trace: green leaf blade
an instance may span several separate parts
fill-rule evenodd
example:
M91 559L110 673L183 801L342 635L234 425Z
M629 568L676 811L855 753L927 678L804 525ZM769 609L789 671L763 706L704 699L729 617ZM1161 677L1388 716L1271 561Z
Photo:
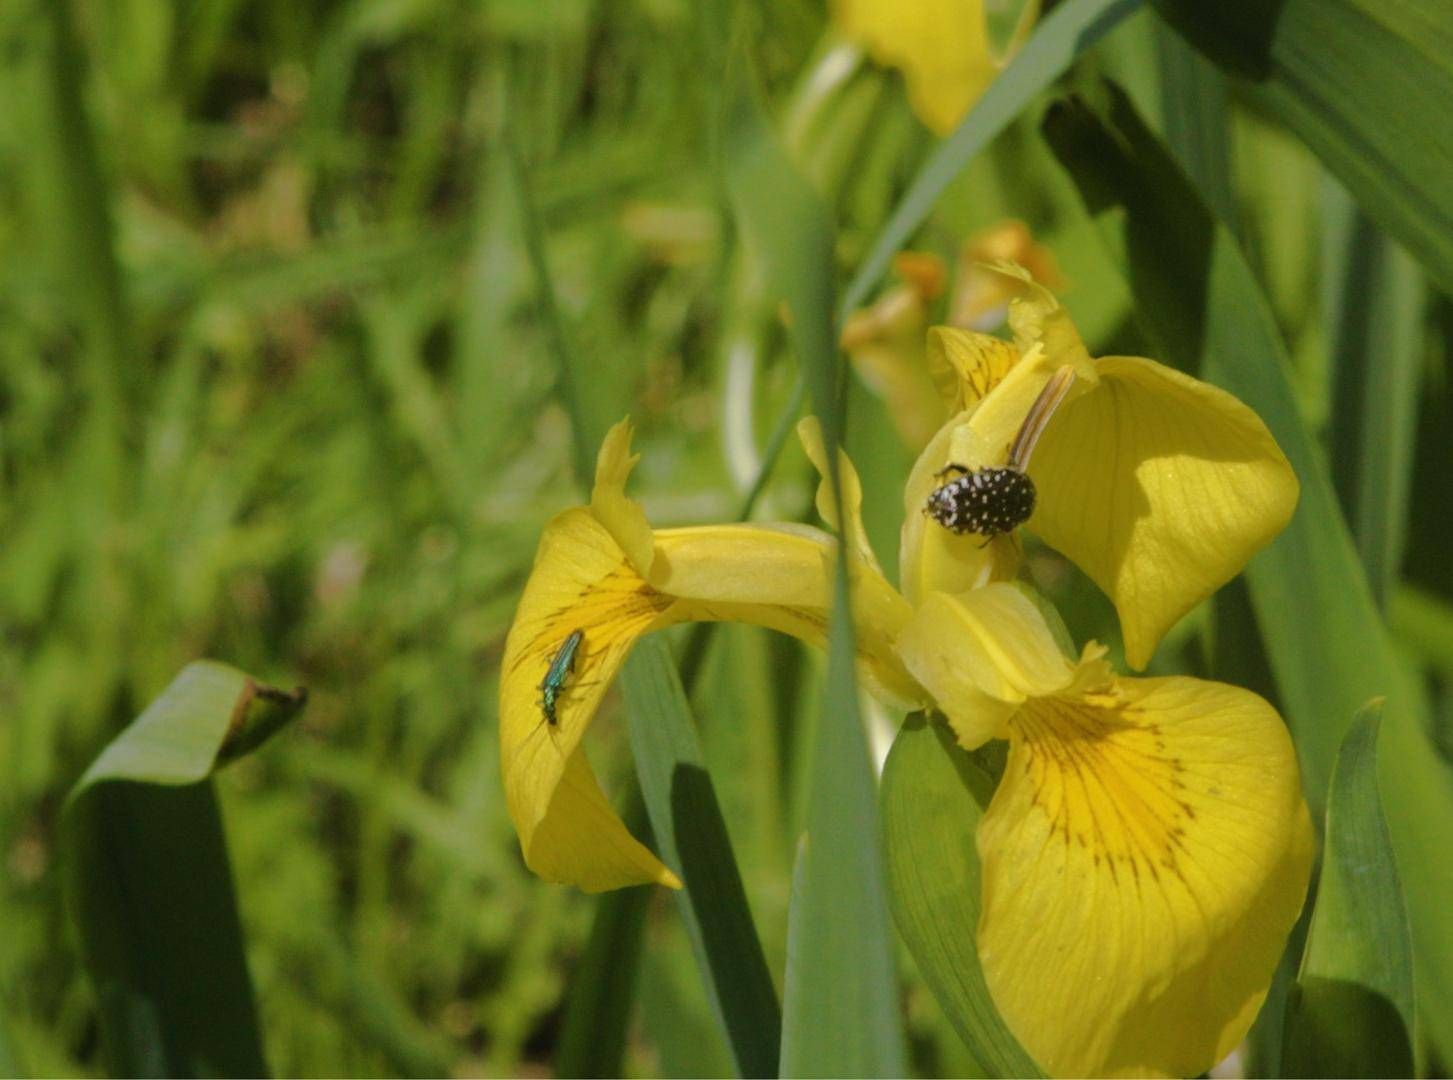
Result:
M879 836L874 778L858 703L847 566L840 558L835 569L834 602L828 630L828 668L821 717L812 744L806 839L799 848L790 906L780 1068L783 1075L867 1076L904 1074L906 1061ZM823 434L834 500L838 499L838 451L844 432L844 367L837 353L833 303L833 228L825 206L779 148L750 95L739 92L733 116L728 181L736 211L755 254L763 263L773 298L784 299L791 317L790 332Z
M622 674L631 743L644 799L662 859L677 868L685 887L677 893L678 906L720 1024L741 1075L751 1077L777 1075L781 1013L712 783L705 767L691 712L665 643L658 637L643 640L634 647Z
M1378 785L1377 750L1381 703L1376 701L1361 711L1348 731L1334 770L1328 802L1325 851L1316 903L1300 974L1291 999L1283 1055L1283 1073L1295 1076L1404 1076L1413 1074L1412 1034L1414 1021L1412 954L1402 889Z
M975 846L975 829L994 789L994 780L955 744L951 735L919 714L908 718L894 743L882 774L881 799L892 908L898 928L950 1022L978 1061L994 1076L1042 1076L1042 1072L1006 1027L993 1004L979 964L976 939L981 899L980 869Z
M1378 607L1383 610L1400 568L1407 532L1417 408L1421 380L1423 284L1419 267L1402 249L1382 235L1340 187L1329 181L1325 193L1324 312L1328 327L1333 387L1333 407L1329 439L1332 476Z
M1373 218L1407 246L1445 290L1453 290L1453 146L1447 102L1453 99L1453 9L1437 0L1287 0L1274 4L1245 0L1208 5L1191 0L1154 0L1160 13L1219 66L1240 77L1242 88L1301 138L1341 180Z
M828 679L813 747L806 833L795 865L789 923L781 1076L899 1076L907 1072L873 777L855 686L850 623L840 614L847 611L846 582L840 579L829 643Z

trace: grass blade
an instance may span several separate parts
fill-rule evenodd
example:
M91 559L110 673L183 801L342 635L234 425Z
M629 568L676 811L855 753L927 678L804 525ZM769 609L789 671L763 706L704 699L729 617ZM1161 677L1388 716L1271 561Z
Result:
M677 895L678 906L706 985L740 1074L751 1077L776 1075L781 1018L776 993L754 925L713 785L705 767L690 710L665 642L656 636L637 643L625 665L632 676L624 682L629 732L643 794L662 859L678 869L685 886Z
M1333 384L1330 451L1332 477L1376 602L1383 608L1400 569L1407 530L1422 354L1423 284L1417 263L1385 237L1340 187L1329 181L1325 198L1324 311L1329 334Z
M569 416L574 437L572 443L572 466L577 485L589 490L594 475L595 451L603 439L607 425L590 405L585 393L587 381L578 356L571 345L561 312L545 249L544 235L523 163L506 130L498 140L497 149L508 161L507 182L514 196L526 253L533 275L546 341L557 371L557 392Z
M1372 703L1360 712L1346 735L1333 772L1325 831L1326 843L1315 907L1300 974L1290 1004L1283 1061L1284 1075L1311 1077L1413 1075L1412 1033L1414 1023L1412 957L1403 895L1377 783L1377 745L1381 703Z
M860 307L901 249L928 214L947 186L1033 99L1063 73L1078 56L1140 7L1140 0L1067 0L1044 19L1003 72L997 76L953 133L948 136L922 168L880 232L870 252L844 292L841 310L848 313Z
M306 695L266 687L226 665L205 661L189 664L137 720L106 747L72 791L65 812L67 902L97 994L104 1051L113 1075L260 1075L266 1072L220 815L208 777L214 769L254 749L298 714Z
M1207 5L1196 0L1155 0L1158 10L1200 50L1238 80L1251 97L1294 131L1348 188L1370 215L1417 256L1445 290L1453 290L1453 165L1453 127L1445 104L1453 97L1453 9L1439 0L1406 0L1397 4L1373 0L1286 0L1273 4L1249 0Z
M38 189L49 198L46 215L58 250L55 270L74 299L86 344L89 403L103 455L98 465L114 469L117 462L106 463L105 455L119 455L129 396L140 385L135 373L131 319L115 248L108 189L83 99L84 65L72 23L71 2L38 3L31 19L39 65L35 87L35 122L39 125L36 161L46 180ZM102 486L116 481L115 473L100 479Z
M1445 901L1453 892L1453 865L1446 857L1446 822L1453 819L1453 776L1427 740L1422 695L1394 650L1371 595L1315 441L1298 413L1274 319L1233 237L1217 224L1122 93L1107 85L1095 101L1080 96L1058 105L1046 116L1045 133L1126 267L1145 329L1163 361L1194 371L1234 393L1260 414L1289 458L1302 484L1300 504L1287 530L1248 565L1247 577L1287 719L1293 730L1309 801L1318 815L1324 806L1331 768L1350 716L1368 699L1386 695L1383 769L1387 815L1400 866L1406 876L1410 920L1419 964L1420 995L1433 1002L1453 996L1453 918ZM1453 1016L1428 1015L1427 1026L1445 1052L1453 1049Z
M806 839L799 849L789 915L787 972L784 993L781 1068L784 1075L902 1075L906 1067L877 822L874 782L857 696L846 562L839 558L828 642L828 669L822 716L813 743ZM837 447L841 444L844 420L844 368L837 355L832 300L832 229L825 207L780 150L750 99L742 94L735 109L729 147L728 185L747 241L764 264L771 294L786 301L791 334L826 442L831 486L837 499Z
M895 741L884 768L881 795L891 896L896 924L950 1022L989 1075L1005 1077L1043 1075L1004 1024L991 999L979 964L976 939L981 899L980 871L974 837L979 818L993 793L994 782L944 729L918 714L908 718Z

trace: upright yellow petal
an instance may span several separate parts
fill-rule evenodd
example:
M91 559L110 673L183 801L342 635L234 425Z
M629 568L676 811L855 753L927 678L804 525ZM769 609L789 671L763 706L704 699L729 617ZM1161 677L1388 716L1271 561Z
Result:
M989 541L977 534L955 534L923 516L929 494L943 482L939 472L952 464L968 470L1007 465L1014 440L1046 385L1068 364L1056 366L1038 344L1000 373L999 367L1011 355L984 336L942 327L933 339L947 356L958 354L966 372L962 385L970 407L949 420L919 456L904 487L905 516L900 547L900 579L909 602L916 602L931 592L959 593L991 581L1011 578L1017 570L1020 550L1014 534L1002 534ZM1084 360L1089 375L1071 386L1068 401L1089 389L1097 381L1092 362ZM972 374L977 371L988 381L982 397Z
M1013 534L1003 534L986 543L983 538L972 534L954 534L930 519L924 512L929 495L943 480L935 475L951 462L958 462L956 446L962 446L971 412L961 413L947 423L926 446L911 470L904 489L904 514L900 544L900 582L906 599L915 605L932 592L960 593L988 583L1011 579L1017 571L1021 552Z
M647 586L612 535L588 510L572 508L548 523L505 647L500 692L501 763L508 810L520 839L527 865L543 877L594 891L647 882L679 885L678 879L630 835L600 790L578 745L605 691L638 636L673 621L670 598ZM543 709L541 684L563 643L578 629L583 638L556 705L557 724L549 724Z
M651 528L641 507L625 494L625 485L640 456L629 453L633 428L628 418L624 419L613 426L607 434L598 455L596 476L591 498L591 511L627 555L638 573L644 577L650 573L653 549Z
M977 843L983 870L983 906L978 938L986 982L1006 1023L1038 1062L1054 1076L1191 1076L1205 1071L1241 1041L1262 1003L1287 935L1305 899L1314 842L1290 740L1276 712L1258 696L1232 686L1179 678L1119 680L1114 692L1029 700L1011 722L1011 747L1005 773L978 830Z
M1018 293L1009 305L1009 323L1020 352L1027 354L1038 348L1043 350L1050 368L1073 365L1079 378L1089 385L1094 385L1094 371L1089 354L1071 319L1052 291L1033 277L1027 269L1014 263L1002 262L990 265L990 269L1018 285Z
M1014 344L984 333L946 326L929 329L926 349L928 369L940 393L954 414L973 407L998 385L1019 359L1019 351Z
M1231 395L1166 367L1140 358L1108 357L1097 362L1100 386L1065 403L1047 428L1028 470L1039 492L1038 507L1027 526L1079 565L1113 599L1120 616L1130 666L1143 669L1165 631L1200 601L1235 575L1252 555L1285 528L1297 501L1298 484L1289 464L1258 416Z
M819 474L820 480L815 497L815 505L820 517L845 540L863 563L881 575L881 568L870 545L862 522L861 511L863 497L860 479L848 455L840 448L838 454L838 478L841 489L840 495L843 518L839 520L838 509L832 496L827 467L827 456L819 422L815 416L806 416L797 424L797 433L807 455Z

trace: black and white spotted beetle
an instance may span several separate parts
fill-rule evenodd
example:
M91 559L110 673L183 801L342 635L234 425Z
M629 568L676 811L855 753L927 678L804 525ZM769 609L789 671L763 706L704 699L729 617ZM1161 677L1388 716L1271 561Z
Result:
M1003 466L986 466L974 469L953 462L935 474L935 479L957 474L932 490L924 507L924 513L955 534L979 534L987 542L1024 524L1034 512L1037 496L1035 485L1026 471L1033 449L1053 413L1063 401L1076 377L1073 368L1064 366L1052 376L1029 411L1010 450L1008 463Z
M958 464L951 464L934 475L939 479L953 472L959 475L935 488L928 497L925 512L942 526L957 534L974 533L990 538L1010 532L1030 518L1036 503L1035 485L1027 474L1014 467L988 467L972 470Z

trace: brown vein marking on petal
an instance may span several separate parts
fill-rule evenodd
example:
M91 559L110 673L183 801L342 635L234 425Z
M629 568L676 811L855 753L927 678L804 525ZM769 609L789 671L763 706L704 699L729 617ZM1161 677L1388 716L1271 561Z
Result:
M964 408L974 402L983 400L1004 378L1019 358L1017 352L1007 343L995 343L999 346L982 349L969 371L964 372L964 378L974 391L973 398L965 395L960 403Z
M1158 883L1163 872L1185 881L1179 859L1184 850L1185 825L1196 815L1186 797L1185 764L1179 757L1169 753L1159 724L1145 721L1133 706L1123 706L1107 695L1101 703L1095 697L1073 700L1061 698L1030 702L1015 715L1011 733L1028 752L1020 756L1037 804L1052 821L1052 834L1059 835L1067 846L1075 842L1091 852L1096 867L1105 859L1110 876L1118 882L1120 871L1128 871L1138 882L1143 872Z
M600 656L607 645L618 640L632 641L673 602L672 598L651 588L623 558L620 566L596 580L584 583L570 602L533 617L534 626L525 646L510 662L508 674L513 675L523 664L539 667L543 675L565 638L575 629L584 629L585 635L579 660L588 667L592 658Z

